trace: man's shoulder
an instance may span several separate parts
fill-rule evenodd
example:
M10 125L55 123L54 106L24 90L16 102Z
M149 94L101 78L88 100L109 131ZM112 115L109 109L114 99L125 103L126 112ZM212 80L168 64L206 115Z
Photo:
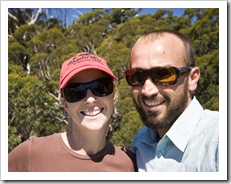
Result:
M219 138L219 112L217 111L213 111L206 109L205 109L203 113L203 116L201 117L195 130L195 131L194 135L198 140L200 136L201 137L209 142L211 142L211 140L217 141Z
M200 114L203 114L203 118L210 118L214 120L218 120L219 118L219 111L217 111L209 109L204 109L202 105L200 103L195 97L192 102L193 106L193 111L200 109L202 110L198 111L202 113Z
M145 126L146 127L144 127L138 131L138 133L136 134L134 139L132 145L133 148L137 146L138 144L143 143L152 144L154 141L155 143L155 141L157 134L156 130L149 128ZM131 150L134 152L134 149Z
M135 137L135 138L139 139L143 138L147 136L148 133L149 135L149 131L150 131L148 127L144 126L146 127L144 127L138 131Z
M203 113L203 115L200 120L201 127L202 126L204 126L207 130L208 128L206 127L210 127L211 130L212 128L212 127L217 130L218 130L219 124L219 112L217 111L213 111L206 109L205 109Z
M219 111L214 111L207 109L205 109L204 112L205 117L212 118L210 119L218 120L219 118Z
M213 127L218 127L219 125L219 111L216 111L208 109L204 109L200 103L195 97L192 102L192 107L193 107L190 112L195 114L191 117L195 117L195 121L197 121L197 128L198 126L201 130L205 129L209 131L210 131L208 127L212 128Z

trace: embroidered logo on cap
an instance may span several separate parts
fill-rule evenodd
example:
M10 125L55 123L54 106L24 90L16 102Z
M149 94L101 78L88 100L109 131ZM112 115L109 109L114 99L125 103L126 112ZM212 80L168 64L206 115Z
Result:
M101 59L96 56L88 54L89 53L82 53L84 54L80 54L72 58L70 62L69 62L67 66L72 65L74 65L78 63L86 61L90 61L97 62L103 65L104 65L104 64Z

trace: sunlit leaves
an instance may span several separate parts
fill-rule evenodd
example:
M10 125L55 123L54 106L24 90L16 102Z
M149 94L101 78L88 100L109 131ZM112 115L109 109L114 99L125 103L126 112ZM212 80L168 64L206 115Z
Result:
M32 135L45 135L50 134L56 131L65 130L65 122L58 122L55 118L62 114L62 112L56 103L57 103L47 92L46 88L43 83L39 78L35 76L15 74L16 73L10 73L8 77L9 86L8 93L9 98L8 107L9 114L8 115L9 133L9 148L18 143L27 139ZM13 141L14 140L16 142L10 142L10 140Z

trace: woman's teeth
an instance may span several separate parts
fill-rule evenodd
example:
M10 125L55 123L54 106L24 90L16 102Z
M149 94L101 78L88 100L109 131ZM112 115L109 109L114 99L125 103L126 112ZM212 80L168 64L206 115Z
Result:
M99 109L91 111L81 111L82 114L86 116L95 116L99 114L103 111L103 107L102 109Z

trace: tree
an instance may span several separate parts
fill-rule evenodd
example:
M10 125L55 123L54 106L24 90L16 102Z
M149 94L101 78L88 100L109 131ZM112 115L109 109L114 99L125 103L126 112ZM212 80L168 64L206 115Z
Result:
M9 24L8 31L9 35L12 35L17 28L22 25L26 24L30 25L35 24L38 19L45 15L41 8L37 9L26 9L14 8L10 8L8 12L9 20ZM36 13L34 12L35 10L36 12Z
M219 22L218 24L219 10L217 9L196 9L192 11L186 10L189 14L191 18L196 16L192 25L188 30L188 36L192 41L194 49L195 57L196 64L201 68L201 75L198 88L196 94L198 98L203 105L204 108L208 108L214 110L219 110L219 97L218 99L219 93L219 35Z
M137 9L125 8L112 8L114 9L110 9L109 12L110 13L112 18L111 21L113 27L115 27L117 25L122 24L126 22L131 18L138 14L142 9L139 9L135 10Z
M65 34L66 34L68 38L70 37L76 39L78 38L78 42L76 42L78 48L81 48L81 50L87 52L97 54L96 50L97 46L98 48L102 42L107 35L110 31L109 25L110 23L109 17L105 12L101 10L97 10L86 14L80 17L80 19L74 24L68 28Z
M8 79L9 91L8 89L9 103L8 109L9 113L8 115L9 137L9 143L8 141L9 152L13 148L19 143L24 141L30 137L28 136L37 135L37 136L44 135L48 135L56 131L65 130L66 123L63 119L65 114L60 108L56 101L48 94L46 88L41 80L37 77L28 75L15 65L9 65L9 73Z

